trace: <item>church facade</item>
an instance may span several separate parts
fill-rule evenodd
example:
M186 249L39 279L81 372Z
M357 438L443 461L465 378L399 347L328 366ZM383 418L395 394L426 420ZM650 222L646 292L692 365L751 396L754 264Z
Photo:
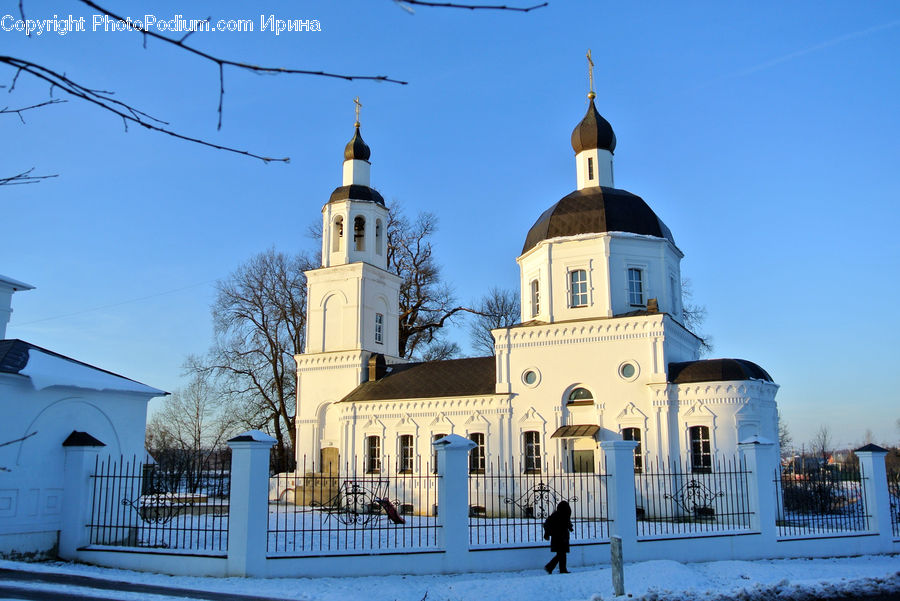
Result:
M355 465L368 472L414 473L434 469L433 441L452 432L476 443L470 454L470 471L478 473L498 462L527 473L550 469L566 472L598 471L600 440L636 440L635 467L639 470L648 462L679 458L694 471L709 471L717 458L734 455L738 442L754 435L777 442L776 384L762 367L742 359L700 359L700 340L684 326L680 263L683 256L668 228L641 197L614 187L613 156L617 142L611 125L597 112L592 91L588 111L571 135L576 165L576 189L546 210L527 233L520 257L521 324L494 330L495 356L413 363L398 357L399 277L387 271L387 210L381 195L369 185L370 149L362 140L358 123L344 154L343 181L323 207L322 267L308 272L307 352L296 356L298 385L296 428L298 467Z

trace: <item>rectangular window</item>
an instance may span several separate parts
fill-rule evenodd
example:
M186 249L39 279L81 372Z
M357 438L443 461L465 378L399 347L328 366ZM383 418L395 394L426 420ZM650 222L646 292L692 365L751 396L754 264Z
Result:
M384 316L380 313L375 313L375 343L379 344L383 344L383 334Z
M438 473L438 453L436 447L432 446L432 473ZM447 434L440 433L438 434L433 434L432 441L433 442L445 437Z
M411 473L413 470L413 435L401 435L399 438L399 469L401 473Z
M628 441L634 441L638 443L634 450L634 471L638 473L642 472L643 458L642 454L641 431L639 428L624 428L622 431L622 439Z
M533 431L527 431L523 433L524 455L524 468L526 473L533 472L540 472L541 468L541 460L540 437L539 432Z
M570 296L570 307L574 308L579 307L584 307L588 305L587 276L585 270L574 270L569 272Z
M694 426L689 428L691 467L692 471L696 473L707 473L711 472L711 449L709 427L705 426Z
M540 300L539 281L536 279L531 281L530 287L531 293L531 306L532 310L531 313L532 317L536 317L540 311Z
M593 180L594 178L594 171L593 158L589 157L588 160L588 180Z
M628 268L628 285L629 303L633 306L644 306L644 296L642 276L643 274L642 270L638 268Z
M469 469L470 473L484 473L485 469L485 435L482 433L470 433L469 438L477 445L469 451Z
M379 436L367 436L365 445L366 455L366 461L365 468L367 473L380 473L381 469L381 444Z

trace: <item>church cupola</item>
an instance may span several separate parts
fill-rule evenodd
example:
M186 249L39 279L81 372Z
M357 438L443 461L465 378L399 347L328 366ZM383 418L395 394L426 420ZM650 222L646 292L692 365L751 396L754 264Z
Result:
M589 49L587 56L589 67L590 90L588 94L589 106L585 116L572 132L571 143L576 156L576 167L577 189L582 189L601 186L614 187L613 172L613 155L616 145L616 138L610 123L598 113L594 102L596 95L593 89L593 63Z
M345 147L344 152L342 185L335 189L323 209L323 238L322 255L324 267L361 261L386 269L386 238L387 210L382 195L370 186L370 147L363 141L360 131L359 110L361 106L358 96L354 101L356 105L356 115L354 135Z

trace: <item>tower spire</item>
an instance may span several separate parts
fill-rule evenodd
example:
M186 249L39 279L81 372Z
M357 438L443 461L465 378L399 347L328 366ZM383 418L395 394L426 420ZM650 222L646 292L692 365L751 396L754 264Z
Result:
M586 56L588 63L589 89L588 96L589 100L593 100L596 96L594 89L594 79L593 72L594 64L592 60L591 50L588 48Z

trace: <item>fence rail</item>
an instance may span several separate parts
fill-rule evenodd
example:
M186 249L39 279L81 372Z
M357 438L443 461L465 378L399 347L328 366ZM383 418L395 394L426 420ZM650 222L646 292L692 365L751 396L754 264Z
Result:
M868 512L864 481L866 477L858 468L845 466L825 466L797 471L778 469L776 473L777 519L778 534L782 537L800 537L808 535L861 531L868 530Z
M416 469L397 470L388 456L376 470L364 470L356 461L339 466L329 465L322 468L304 461L298 467L298 472L279 474L270 479L267 549L269 555L305 555L335 552L372 552L398 550L411 551L437 548L439 531L436 518L439 476L433 473L429 465L416 464Z
M537 543L543 544L543 523L560 501L567 501L572 508L573 542L599 542L608 540L607 477L598 464L597 473L565 473L561 466L552 470L526 470L521 464L512 461L489 464L484 471L469 474L469 539L471 547L492 548Z
M893 536L900 539L900 470L896 471L888 472L888 486L890 502L890 512Z
M216 470L203 466L179 464L165 465L144 463L136 459L111 458L102 460L98 458L91 476L92 495L91 516L88 526L90 545L139 547L146 548L188 550L202 552L226 552L228 547L228 519L230 476L228 470Z
M752 513L750 509L748 479L750 473L743 461L735 457L721 457L715 459L709 467L693 469L679 458L662 462L648 461L641 471L635 471L635 496L638 538L701 536L722 532L750 530Z

